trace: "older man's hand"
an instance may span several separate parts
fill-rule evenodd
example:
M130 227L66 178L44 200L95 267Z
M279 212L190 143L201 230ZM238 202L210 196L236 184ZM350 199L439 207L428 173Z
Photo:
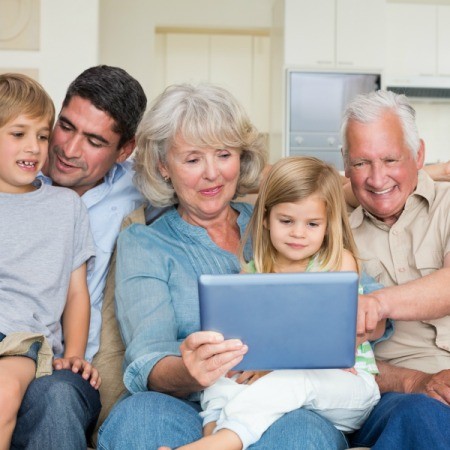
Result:
M415 372L405 384L407 387L405 392L412 393L423 393L447 405L450 405L450 370L443 370L434 374L429 374L421 372Z
M384 307L380 299L376 296L375 291L374 294L360 295L358 299L357 328L357 332L358 344L366 340L370 339L370 335L376 330L379 321L386 318Z

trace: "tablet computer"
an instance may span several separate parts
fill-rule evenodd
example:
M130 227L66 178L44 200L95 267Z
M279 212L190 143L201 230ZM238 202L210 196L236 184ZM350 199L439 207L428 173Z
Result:
M358 275L354 272L308 272L306 273L204 275L199 276L199 293L201 329L219 331L226 339L239 338L250 348L235 370L345 368L352 367L355 362L356 324L358 289Z

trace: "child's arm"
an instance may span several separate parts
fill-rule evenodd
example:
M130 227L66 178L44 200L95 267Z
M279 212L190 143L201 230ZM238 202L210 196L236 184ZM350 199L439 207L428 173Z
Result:
M344 248L343 253L342 264L340 270L341 271L350 271L357 272L358 270L356 261L354 257L351 253L351 252Z
M87 344L90 318L90 302L86 279L86 263L71 273L67 300L62 319L65 345L64 358L77 357L83 360Z
M98 388L101 382L98 372L91 364L84 360L84 356L87 344L90 320L90 301L86 278L86 264L83 264L71 274L66 304L64 310L62 320L65 348L64 357L55 359L54 364L55 370L65 369L69 369L76 373L80 371L84 379L90 379L91 386Z

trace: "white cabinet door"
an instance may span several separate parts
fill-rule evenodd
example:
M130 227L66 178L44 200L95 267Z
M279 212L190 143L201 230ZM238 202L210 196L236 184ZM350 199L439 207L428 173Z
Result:
M239 99L247 112L250 113L252 104L252 36L220 35L211 35L210 60L210 82L222 86L231 92L235 97Z
M269 108L270 98L270 38L266 36L254 36L253 41L252 96L251 119L259 130L267 133L270 129L270 124L269 120L270 114Z
M386 75L395 76L434 75L437 70L436 63L437 59L436 40L437 27L436 6L419 4L397 4L393 3L387 5L387 42Z
M438 74L443 75L450 76L450 6L438 6L438 69Z
M296 66L318 68L361 69L374 69L379 70L384 67L385 53L385 0L309 0L285 0L285 65L290 66Z
M207 82L209 79L209 37L207 34L169 33L166 36L166 45L165 49L166 69L165 79L166 85L181 83L192 83Z
M290 66L317 67L329 68L334 67L335 61L335 0L285 0L285 65Z
M349 68L368 69L372 68L380 70L384 67L385 57L385 0L337 0L336 21L336 66L342 69Z
M160 93L167 85L178 83L194 83L207 82L217 84L229 90L242 104L259 131L268 133L269 129L270 75L270 38L265 36L189 33L160 33L155 40L156 61L158 65L156 69L155 78L158 88L156 94Z

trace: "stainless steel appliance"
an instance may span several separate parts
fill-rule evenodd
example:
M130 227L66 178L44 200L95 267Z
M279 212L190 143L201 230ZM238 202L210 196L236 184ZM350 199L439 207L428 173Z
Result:
M343 170L343 163L340 150L341 142L339 134L342 116L346 106L356 95L380 89L381 83L381 74L355 73L318 72L294 70L287 70L287 143L287 155L304 155L315 156L333 164L339 170Z

